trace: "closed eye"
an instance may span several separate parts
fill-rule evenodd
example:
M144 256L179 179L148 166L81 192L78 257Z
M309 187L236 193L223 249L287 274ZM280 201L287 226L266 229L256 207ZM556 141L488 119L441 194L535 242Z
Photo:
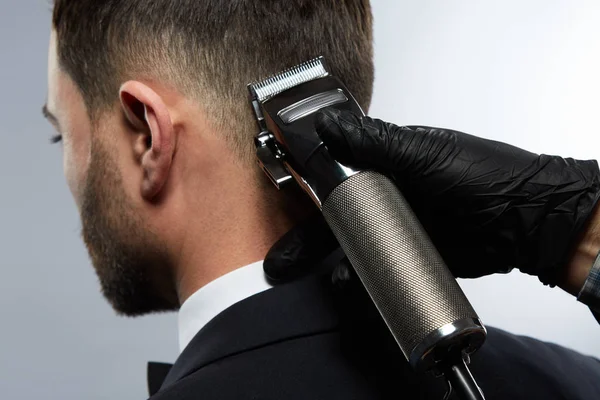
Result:
M61 132L60 124L59 124L58 120L55 115L51 113L46 104L42 107L42 113L45 118L51 123L58 132ZM60 134L56 134L50 138L50 143L53 144L58 143L62 141L62 135Z

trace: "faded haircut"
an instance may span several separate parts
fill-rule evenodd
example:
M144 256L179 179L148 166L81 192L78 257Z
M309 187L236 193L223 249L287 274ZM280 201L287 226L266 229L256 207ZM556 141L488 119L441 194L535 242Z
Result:
M370 104L373 82L372 16L369 0L54 0L53 26L56 30L59 65L74 81L82 93L91 120L117 103L120 84L130 79L149 79L167 82L203 106L213 126L224 134L240 157L246 160L254 159L252 138L258 132L248 101L246 84L321 55L325 56L332 71L344 82L365 111Z

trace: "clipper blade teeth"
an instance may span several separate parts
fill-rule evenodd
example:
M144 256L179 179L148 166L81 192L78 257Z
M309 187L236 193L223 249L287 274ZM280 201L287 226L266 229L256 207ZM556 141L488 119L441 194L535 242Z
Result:
M329 75L325 65L323 57L318 58L305 62L266 79L249 85L250 90L258 101L262 102L284 91L293 87L312 80L324 77Z

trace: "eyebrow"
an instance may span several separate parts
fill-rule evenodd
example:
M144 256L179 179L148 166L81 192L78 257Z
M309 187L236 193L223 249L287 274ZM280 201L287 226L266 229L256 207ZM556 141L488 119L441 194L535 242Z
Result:
M58 131L60 131L60 125L55 115L50 112L47 106L47 104L44 104L42 108L42 113L45 118L51 123L53 124Z

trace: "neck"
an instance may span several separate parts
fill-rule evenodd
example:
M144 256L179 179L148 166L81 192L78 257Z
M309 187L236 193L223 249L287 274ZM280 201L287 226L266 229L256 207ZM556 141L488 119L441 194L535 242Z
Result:
M234 270L265 258L268 251L278 239L315 208L308 206L304 195L299 196L279 193L269 182L268 187L261 187L255 184L251 185L246 182L238 182L218 191L218 197L208 202L211 207L205 207L209 212L202 215L201 220L193 220L188 224L188 228L183 237L176 274L179 300L181 304L199 289L214 280ZM293 204L289 204L291 196Z

